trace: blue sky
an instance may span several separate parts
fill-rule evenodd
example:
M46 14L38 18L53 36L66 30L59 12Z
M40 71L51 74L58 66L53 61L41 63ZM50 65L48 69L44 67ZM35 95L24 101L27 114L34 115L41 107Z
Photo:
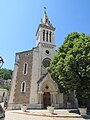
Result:
M56 29L55 33L55 37L56 49L63 43L64 39L67 35L68 34L72 32L83 32L87 35L90 34L90 0L0 0L0 56L2 56L4 60L5 64L4 62L3 68L5 68L12 69L13 71L15 60L15 53L32 49L32 47L35 47L36 43L36 38L35 34L38 26L42 17L44 12L44 8L42 7L46 7L47 9L47 14L51 22Z

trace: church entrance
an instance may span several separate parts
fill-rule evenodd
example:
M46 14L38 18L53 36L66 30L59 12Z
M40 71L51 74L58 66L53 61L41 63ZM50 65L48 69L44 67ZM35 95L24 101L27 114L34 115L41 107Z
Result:
M44 92L43 97L43 105L46 110L47 106L50 106L51 104L51 97L50 92Z

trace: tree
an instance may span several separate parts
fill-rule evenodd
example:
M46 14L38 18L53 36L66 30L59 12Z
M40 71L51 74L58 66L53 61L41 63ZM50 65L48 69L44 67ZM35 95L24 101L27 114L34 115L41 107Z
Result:
M85 100L90 99L90 36L83 33L81 34L76 32L72 32L74 33L69 34L65 39L64 43L60 46L56 53L56 54L52 60L49 67L47 69L49 73L50 73L53 80L57 83L59 90L63 92L68 93L69 89L71 91L76 90L76 94L78 99L83 99Z
M12 75L12 70L6 69L7 68L3 68L1 69L0 70L0 78L4 80L11 79Z

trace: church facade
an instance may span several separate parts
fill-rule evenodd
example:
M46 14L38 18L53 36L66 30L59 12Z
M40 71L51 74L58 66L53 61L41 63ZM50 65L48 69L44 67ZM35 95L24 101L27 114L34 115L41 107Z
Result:
M54 33L55 29L52 25L48 18L46 11L44 11L44 14L38 27L36 34L36 47L30 50L22 52L16 53L14 69L12 79L12 84L10 94L9 102L8 107L11 109L18 109L22 106L21 105L25 104L29 107L27 108L41 108L39 109L45 108L48 106L52 105L56 108L61 108L65 107L67 98L64 94L59 92L57 85L51 78L47 71L46 72L46 67L48 67L53 56L55 55L56 51L55 46Z

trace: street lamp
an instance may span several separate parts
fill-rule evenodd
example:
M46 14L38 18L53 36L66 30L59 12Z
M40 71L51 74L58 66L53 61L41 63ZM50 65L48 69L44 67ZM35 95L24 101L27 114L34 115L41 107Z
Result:
M0 55L0 68L1 68L4 62L2 57Z

